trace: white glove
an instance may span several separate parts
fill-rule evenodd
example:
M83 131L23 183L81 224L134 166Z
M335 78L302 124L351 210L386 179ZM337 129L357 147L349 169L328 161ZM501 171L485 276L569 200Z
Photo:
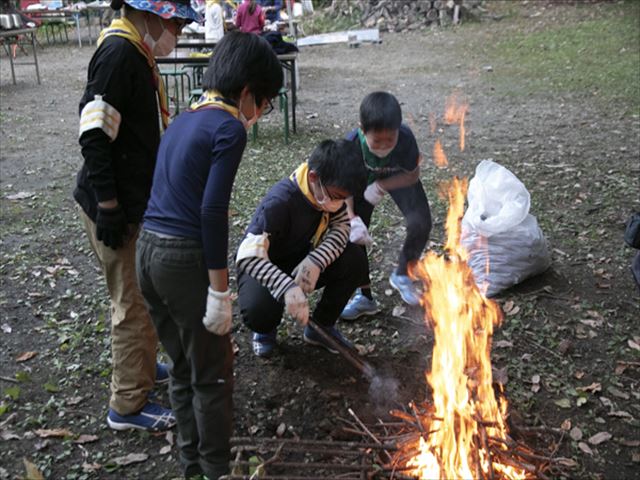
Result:
M302 290L305 294L309 294L314 291L321 271L319 267L307 256L295 267L292 273L295 282Z
M205 315L203 318L203 324L208 331L214 334L222 336L228 334L232 329L232 320L231 293L229 289L225 292L218 292L209 287L208 290L207 303Z
M350 221L351 228L350 235L350 241L355 244L367 246L371 246L373 241L370 235L366 226L360 216L354 216Z
M302 326L306 326L309 318L309 305L305 294L299 286L294 286L285 292L284 298L285 302L286 312L290 315Z
M381 187L377 181L375 181L366 188L364 193L364 197L366 201L375 206L379 203L387 192Z

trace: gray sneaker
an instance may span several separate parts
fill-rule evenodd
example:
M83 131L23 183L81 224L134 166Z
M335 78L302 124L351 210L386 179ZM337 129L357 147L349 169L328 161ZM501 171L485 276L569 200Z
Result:
M362 316L367 316L374 315L380 311L376 301L368 298L364 295L358 289L356 293L343 310L340 317L345 320L354 320Z

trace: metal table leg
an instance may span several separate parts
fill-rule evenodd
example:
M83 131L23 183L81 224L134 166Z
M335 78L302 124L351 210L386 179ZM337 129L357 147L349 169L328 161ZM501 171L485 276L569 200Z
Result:
M35 33L33 30L31 33L30 31L31 37L31 41L33 52L35 65L37 80L38 84L41 84L41 80L40 78L38 62L36 48L36 42ZM14 82L15 84L15 79Z

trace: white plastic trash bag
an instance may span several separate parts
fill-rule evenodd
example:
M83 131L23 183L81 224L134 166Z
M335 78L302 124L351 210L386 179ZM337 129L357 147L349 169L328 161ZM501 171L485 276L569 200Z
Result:
M468 207L462 221L462 244L470 254L468 262L474 273L476 282L481 289L486 288L486 295L490 297L528 278L544 272L550 265L551 261L546 240L534 216L529 214L530 195L523 183L508 169L490 160L483 160L477 167L475 177L471 180L468 191Z

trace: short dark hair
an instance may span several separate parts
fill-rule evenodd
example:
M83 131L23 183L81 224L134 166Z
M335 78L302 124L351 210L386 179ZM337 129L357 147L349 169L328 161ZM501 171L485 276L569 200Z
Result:
M360 122L362 131L366 133L371 130L382 130L386 129L395 130L399 129L402 122L402 114L400 105L395 96L387 92L377 91L369 94L363 99L360 105Z
M353 195L359 195L365 190L367 179L367 173L357 146L352 142L342 139L337 141L331 140L324 140L314 149L308 161L309 168L317 173L323 185L341 188Z
M203 89L216 89L225 97L236 101L246 85L255 98L257 106L261 106L265 99L272 99L278 94L283 82L283 76L282 67L274 51L266 40L255 34L234 31L224 35L221 41L215 47L207 69L203 77Z

